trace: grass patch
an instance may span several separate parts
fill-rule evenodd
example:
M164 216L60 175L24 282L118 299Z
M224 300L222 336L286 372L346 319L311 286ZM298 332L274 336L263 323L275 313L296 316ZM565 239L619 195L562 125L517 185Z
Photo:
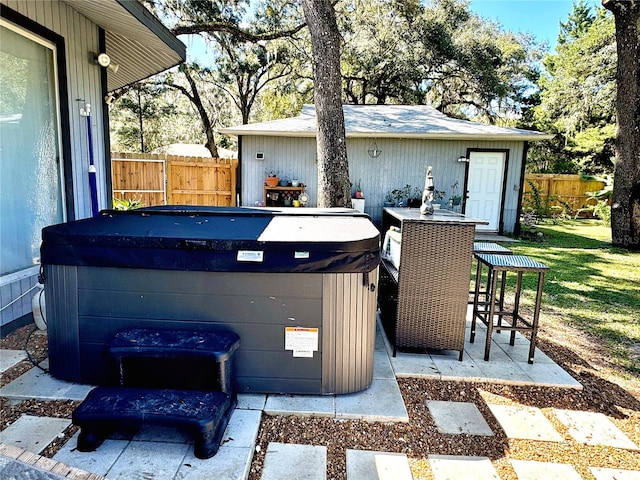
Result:
M528 256L546 264L551 270L546 274L542 304L543 316L545 312L553 312L554 321L560 321L593 335L615 362L630 373L640 373L640 253L612 247L610 243L611 231L596 221L582 220L569 220L561 223L539 225L537 229L545 234L543 243L520 242L507 245L517 254ZM528 293L535 288L535 279L530 275L524 280ZM527 295L526 301L532 303L533 295Z

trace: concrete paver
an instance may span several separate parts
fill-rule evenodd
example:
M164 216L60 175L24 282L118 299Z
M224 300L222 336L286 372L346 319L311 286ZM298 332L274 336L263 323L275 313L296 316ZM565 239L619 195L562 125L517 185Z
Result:
M637 446L602 413L578 411L554 409L554 413L559 420L567 427L570 435L578 442L590 445L605 445L617 448L632 450L639 450Z
M296 395L269 395L264 408L265 413L271 415L289 415L312 416L323 416L334 417L336 412L335 405L335 399L334 395L328 396Z
M412 475L406 454L348 449L346 451L346 480L412 480Z
M193 450L193 446L182 443L155 442L131 441L109 470L106 476L111 480L129 480L133 478L148 478L156 480L172 480L178 471L187 452Z
M339 395L335 397L336 418L349 419L360 419L368 421L393 422L408 422L409 418L396 380L378 379L374 379L370 387L363 391L351 394Z
M78 432L53 456L54 460L92 472L105 477L118 458L123 452L129 443L129 440L120 440L108 439L101 445L97 451L89 453L81 452L76 449Z
M317 446L293 444L287 444L275 442L271 442L268 446L265 458L261 480L281 480L285 479L308 480L325 480L327 468L327 449L323 446Z
M233 447L222 445L217 453L214 457L205 460L197 459L190 450L184 458L177 473L174 478L178 480L246 480L250 469L253 452L253 448L243 447Z
M237 408L241 409L250 410L263 410L264 408L267 396L266 394L248 394L237 394Z
M70 419L58 418L42 417L27 415L22 415L20 418L0 433L0 442L19 447L34 453L39 453L71 424Z
M23 350L4 350L0 350L0 373L4 373L4 372L18 363L23 360L27 358L26 352Z
M15 400L33 399L48 400L66 399L79 401L84 399L88 393L93 387L89 385L83 385L66 382L55 378L35 366L13 381L0 389L0 396ZM41 363L42 368L48 368L48 361L46 360Z
M475 480L501 480L488 457L455 456L445 455L429 455L428 457L432 472L435 480L460 480L472 478ZM472 477L470 477L470 472L473 472Z
M236 410L233 414L221 443L221 447L216 455L210 459L202 460L195 457L192 450L188 451L176 475L176 480L210 480L214 471L216 480L244 480L248 476L260 422L261 412L253 410Z
M427 400L427 405L439 432L446 434L465 434L485 436L493 436L494 434L475 404L464 402L456 402Z
M590 467L590 471L596 480L640 480L640 470L636 471L616 469L594 467Z
M516 472L518 480L582 480L582 478L578 473L573 466L565 464L561 464L545 462L517 460L511 460L511 464Z
M508 438L513 439L524 439L542 441L562 442L564 439L555 429L539 408L518 405L516 406L488 404L488 407L501 426Z

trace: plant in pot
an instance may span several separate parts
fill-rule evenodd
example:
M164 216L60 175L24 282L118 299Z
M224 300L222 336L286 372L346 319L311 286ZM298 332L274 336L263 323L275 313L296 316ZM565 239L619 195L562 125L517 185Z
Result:
M384 202L384 207L393 207L394 205L394 198L393 194L391 190L390 190L386 192Z
M273 171L267 171L266 173L265 184L269 187L274 187L278 186L280 180L278 176L278 173Z
M395 189L391 192L394 199L394 202L395 206L402 206L402 202L404 197L404 189Z
M422 193L419 187L414 187L412 194L409 196L408 203L408 207L414 208L418 208L421 206L422 200Z
M434 190L434 197L433 204L439 206L435 208L440 208L443 202L446 192L444 191Z
M356 183L355 188L354 198L360 199L364 198L364 195L362 191L360 180Z

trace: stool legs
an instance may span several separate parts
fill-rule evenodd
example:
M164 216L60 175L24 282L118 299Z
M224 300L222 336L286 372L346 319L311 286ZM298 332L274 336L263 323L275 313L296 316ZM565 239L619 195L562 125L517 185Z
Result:
M476 274L475 286L473 307L472 312L472 318L470 339L470 343L474 342L476 330L476 314L478 310L479 306L480 285L481 281L482 265L481 261L477 261Z
M537 339L537 335L539 323L539 318L542 294L544 279L544 272L539 272L538 279L537 288L536 299L533 316L531 337L529 354L528 363L533 364L535 350Z
M534 307L532 317L526 318L520 314L520 306L523 283L523 274L527 272L526 266L522 269L518 264L508 270L517 274L513 305L510 310L506 311L504 305L506 278L507 270L500 268L496 269L491 263L478 261L476 272L476 276L470 338L470 343L474 343L478 318L482 321L487 328L484 355L484 361L489 360L493 331L510 330L509 345L515 346L516 331L529 331L531 335L529 353L527 361L532 365L536 346L542 294L544 279L544 270L537 270L538 278ZM479 280L482 276L483 263L487 263L488 272L486 290L481 289ZM511 319L509 323L503 323L503 316ZM485 298L484 302L480 299L481 295ZM497 322L493 322L497 316Z
M493 300L496 298L497 280L498 280L497 275L493 274L491 277L490 293L489 302L489 311L488 318L486 323L487 329L487 334L485 343L485 347L484 360L488 361L489 359L493 328L493 320L495 313L496 302Z

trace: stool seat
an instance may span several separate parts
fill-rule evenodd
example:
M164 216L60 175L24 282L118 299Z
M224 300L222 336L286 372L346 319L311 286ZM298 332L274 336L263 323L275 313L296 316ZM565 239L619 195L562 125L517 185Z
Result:
M513 254L512 250L493 242L474 242L473 247L473 253L508 255L512 255ZM479 292L485 296L485 302L488 296L488 292L484 291ZM505 276L503 272L502 279L502 287L504 287ZM473 289L469 291L470 296L473 296L475 292ZM501 308L503 303L503 298L500 298L499 301ZM468 301L469 305L473 303L473 297ZM487 282L488 286L491 282L491 278L488 278Z
M536 342L544 276L549 269L546 265L523 255L510 255L486 253L473 253L477 263L470 342L474 342L476 330L476 322L479 318L487 327L487 336L485 344L485 360L489 360L492 333L494 328L499 332L503 330L511 331L510 342L511 347L515 344L515 331L531 331L528 363L533 363ZM534 302L534 310L531 318L524 318L519 312L523 274L538 273L537 289ZM513 309L508 312L504 306L504 297L506 285L505 277L510 272L517 273L517 279ZM483 265L488 268L486 289L482 291L480 287ZM502 281L498 283L496 273L502 272ZM510 324L502 324L504 318L511 319ZM497 317L497 325L494 325L494 317ZM485 297L485 301L480 301L481 295Z
M502 255L483 253L479 253L474 256L490 267L495 271L533 271L537 272L550 270L545 264L544 264L522 255Z
M479 253L502 254L511 255L513 252L509 249L496 243L488 242L474 242L473 247L473 253Z

